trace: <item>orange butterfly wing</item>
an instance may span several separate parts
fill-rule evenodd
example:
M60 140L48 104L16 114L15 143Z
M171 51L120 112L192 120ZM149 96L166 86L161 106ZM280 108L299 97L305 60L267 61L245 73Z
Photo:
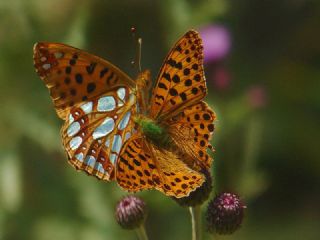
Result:
M181 38L178 41L167 56L159 73L157 81L151 98L150 109L150 117L159 120L165 119L175 115L177 113L182 109L199 101L205 97L206 93L206 85L203 67L203 48L201 39L196 31L190 30Z
M155 188L169 196L174 196L178 198L186 196L193 190L202 184L204 180L202 175L187 166L177 155L170 151L159 148L155 145L147 141L145 137L141 134L137 134L128 140L123 148L117 163L116 176L118 184L125 189L134 192L142 190Z
M82 102L100 95L111 89L125 85L134 88L136 83L128 76L112 64L103 59L76 48L64 44L56 43L48 43L42 42L34 45L34 65L37 72L48 88L56 110L59 117L65 119L71 107L72 107L78 102Z
M56 43L37 43L34 47L34 64L37 72L48 88L56 110L59 117L65 120L61 133L63 144L68 156L70 164L78 170L82 170L100 179L106 180L110 180L114 178L114 170L117 158L124 143L133 135L134 123L132 118L136 113L136 97L133 92L135 87L135 82L116 67L104 60L79 49L62 44Z
M216 119L215 115L208 105L201 101L206 96L207 92L205 77L203 67L203 50L202 41L198 33L193 30L189 30L183 37L179 39L166 58L158 76L151 100L150 116L154 118L159 122L169 127L169 134L177 145L181 147L181 151L192 158L188 160L190 165L196 165L207 168L211 166L212 159L207 153L207 147L212 148L209 142L211 139L214 126L212 122Z

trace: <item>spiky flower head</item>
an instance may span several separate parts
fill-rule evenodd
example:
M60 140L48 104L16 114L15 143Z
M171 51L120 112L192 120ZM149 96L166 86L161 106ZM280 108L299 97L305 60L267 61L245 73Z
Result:
M242 222L244 214L244 210L245 206L240 199L239 196L233 193L224 192L218 195L212 200L209 202L206 216L207 224L208 231L213 233L214 232L218 234L231 234L237 230L240 226Z
M118 223L122 228L127 229L133 229L138 227L144 222L146 215L146 207L145 203L141 198L131 195L130 195L121 199L118 203L116 207L116 211L115 216Z
M205 179L205 180L203 184L198 188L194 191L189 194L189 196L180 198L177 198L173 197L173 198L180 206L187 207L193 207L199 205L200 205L207 200L212 190L212 178L210 172L207 170L202 170L203 175L204 173Z

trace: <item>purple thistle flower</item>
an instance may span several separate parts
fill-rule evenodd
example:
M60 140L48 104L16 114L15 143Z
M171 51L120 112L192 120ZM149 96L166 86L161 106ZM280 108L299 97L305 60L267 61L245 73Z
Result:
M244 214L244 208L247 207L243 204L238 195L231 193L226 193L226 192L218 195L212 200L209 202L206 216L207 222L208 231L213 232L220 234L231 234L237 230L240 226L242 222Z
M116 207L116 211L115 216L118 223L122 228L127 229L132 229L137 228L142 224L143 224L146 214L146 209L145 202L141 199L135 196L131 195L130 195L121 199L118 203Z
M206 63L214 61L219 61L224 59L228 54L230 50L231 46L231 40L230 33L227 29L227 28L221 25L210 25L206 27L199 31L202 38L204 47L204 62Z

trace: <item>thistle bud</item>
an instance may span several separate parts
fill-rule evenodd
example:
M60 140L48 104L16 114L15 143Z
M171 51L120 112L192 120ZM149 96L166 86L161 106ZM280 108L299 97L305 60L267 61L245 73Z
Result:
M240 226L242 222L244 214L244 209L246 207L239 198L239 196L235 194L231 193L222 193L217 195L214 199L209 202L207 212L206 218L208 231L213 233L214 232L218 234L231 234L237 230Z
M116 211L115 216L118 223L122 228L127 229L134 229L138 227L142 224L143 224L146 214L146 208L145 203L142 199L132 195L130 195L121 199L118 203L116 207Z
M205 180L203 184L198 188L194 191L189 194L189 196L180 198L173 198L180 206L187 207L193 207L199 205L200 205L205 201L207 200L211 192L212 188L212 178L210 172L207 170L202 170L202 172L204 175L205 176Z

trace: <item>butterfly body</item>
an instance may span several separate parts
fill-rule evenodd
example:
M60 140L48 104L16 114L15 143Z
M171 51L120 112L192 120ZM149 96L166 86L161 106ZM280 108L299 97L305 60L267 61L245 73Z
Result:
M34 48L34 64L37 72L48 88L58 115L64 122L61 132L62 141L71 165L78 170L84 171L88 174L107 181L115 180L125 190L134 192L146 189L156 189L169 196L182 197L186 196L202 184L204 180L202 169L210 169L212 159L206 150L211 148L210 141L214 128L213 122L215 115L208 105L202 100L206 94L206 87L203 69L203 57L201 40L197 32L190 30L175 45L168 55L160 71L151 95L149 96L151 83L150 72L147 70L140 73L134 81L119 69L107 61L79 49L59 43L37 43Z
M137 124L141 130L141 131L145 137L160 147L165 147L172 143L170 136L167 131L165 126L162 126L157 123L153 120L149 118L144 116L140 116L134 120Z

